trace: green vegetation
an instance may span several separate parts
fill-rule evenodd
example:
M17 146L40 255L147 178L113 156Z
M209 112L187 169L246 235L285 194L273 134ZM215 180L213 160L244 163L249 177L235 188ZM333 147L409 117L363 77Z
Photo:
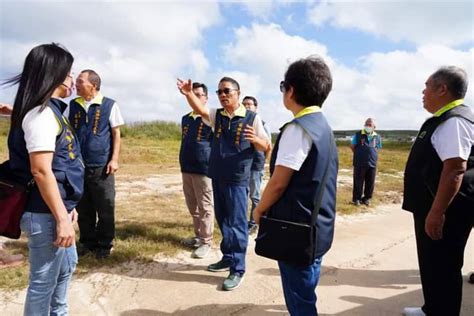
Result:
M134 195L129 198L117 201L116 217L117 221L117 235L113 255L108 259L99 261L89 255L81 259L77 269L77 275L83 275L89 272L114 266L127 261L149 262L156 254L173 255L185 248L180 244L180 240L193 234L191 221L181 193L158 194L149 191ZM178 124L165 122L136 123L122 128L123 139L121 152L120 169L117 180L124 183L142 180L149 175L179 174L178 156L180 143L180 128ZM380 204L400 202L402 189L402 174L411 143L385 141L381 152L373 206ZM368 211L367 207L356 207L350 204L352 192L352 154L347 141L338 141L340 168L337 207L338 214L345 214ZM28 271L28 263L21 266L2 270L0 274L0 288L7 289L23 288L27 285ZM8 119L0 118L0 157L2 161L7 158L6 141L9 124ZM19 241L8 242L6 246L9 252L27 254L26 238L22 237ZM220 235L216 227L215 232L215 242L219 243Z

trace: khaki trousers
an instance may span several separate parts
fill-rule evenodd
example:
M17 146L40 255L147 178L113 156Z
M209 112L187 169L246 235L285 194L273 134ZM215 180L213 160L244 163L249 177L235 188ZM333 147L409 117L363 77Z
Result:
M212 184L211 179L204 175L188 173L182 173L183 190L187 207L193 219L194 231L196 237L199 238L202 244L210 244L212 240L214 224L213 195Z

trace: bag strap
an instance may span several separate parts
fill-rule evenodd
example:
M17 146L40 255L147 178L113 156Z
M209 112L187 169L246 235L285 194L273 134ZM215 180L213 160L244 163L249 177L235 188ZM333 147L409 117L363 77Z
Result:
M314 207L311 220L311 226L315 226L319 212L322 200L323 194L325 190L330 163L333 155L332 145L334 141L334 136L332 130L330 133L330 142L331 150L329 153L327 162L324 174L321 183L318 194L316 196L314 202Z

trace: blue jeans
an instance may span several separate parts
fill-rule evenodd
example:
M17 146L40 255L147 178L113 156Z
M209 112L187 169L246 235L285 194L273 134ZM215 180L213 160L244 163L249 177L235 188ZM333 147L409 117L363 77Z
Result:
M67 248L60 247L56 247L52 244L56 238L56 222L52 214L46 213L37 213L25 212L22 217L20 225L22 230L28 236L29 260L30 267L29 282L24 310L24 315L68 315L67 294L68 286L78 261L76 249L75 245Z
M321 257L315 259L315 261L312 265L304 267L296 266L280 261L278 261L282 282L286 305L291 316L302 316L317 315L316 301L317 299L315 291L316 285L318 284L322 259Z
M245 274L245 260L248 241L247 210L248 185L231 185L214 180L212 182L213 188L215 216L222 234L222 240L220 246L223 256L222 260L231 263L230 269L230 273L237 273L241 275Z
M262 179L264 174L263 170L251 170L250 180L249 185L249 196L251 200L250 223L255 224L255 222L253 216L253 212L257 205L260 201L260 196Z

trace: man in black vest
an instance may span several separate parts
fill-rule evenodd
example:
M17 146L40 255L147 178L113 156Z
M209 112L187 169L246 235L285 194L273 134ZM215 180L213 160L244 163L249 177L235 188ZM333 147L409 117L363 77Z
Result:
M78 248L78 255L82 256L92 251L99 260L110 256L112 246L115 235L115 181L114 174L118 169L118 163L120 147L120 126L124 124L118 105L114 100L103 96L100 92L101 80L98 74L93 70L83 70L77 78L76 83L77 94L79 97L71 101L69 106L64 115L68 117L81 144L81 152L86 166L84 184L84 193L77 209L79 216L78 221L80 233L80 244Z
M249 215L248 230L249 234L255 233L258 227L253 217L253 212L260 200L260 195L262 179L264 174L264 170L266 158L270 157L271 153L271 145L267 151L255 151L252 163L251 170L250 180L249 185L249 195L251 202L250 217ZM244 96L242 103L246 109L250 111L257 112L258 102L256 98L252 96ZM262 120L263 126L270 140L271 138L271 134L266 123Z
M422 125L409 156L405 171L403 209L413 213L419 266L424 300L424 305L420 308L405 308L404 315L437 315L450 316L459 315L462 301L462 269L464 257L464 250L474 222L474 114L471 108L463 104L468 84L467 75L464 70L454 66L440 68L427 79L423 93L424 108L433 115Z
M362 203L369 206L373 194L376 174L376 168L378 157L378 152L382 145L381 137L375 132L375 120L369 117L365 122L364 127L362 130L353 135L351 142L351 149L353 153L353 195L352 200L353 204L357 206ZM364 196L361 195L364 191Z

